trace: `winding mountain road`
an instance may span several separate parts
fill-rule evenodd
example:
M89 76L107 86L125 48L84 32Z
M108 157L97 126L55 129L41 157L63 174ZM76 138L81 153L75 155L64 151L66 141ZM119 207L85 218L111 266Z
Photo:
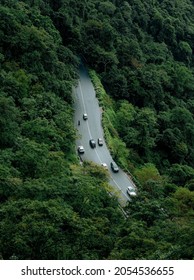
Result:
M96 97L94 88L86 69L83 65L81 65L79 75L80 73L80 78L77 86L73 91L74 103L74 107L75 111L74 118L75 127L77 128L78 137L76 141L77 148L80 144L85 148L85 153L81 155L81 159L91 161L97 164L106 163L108 167L108 171L110 175L110 183L118 192L119 200L122 205L125 205L130 199L126 191L128 186L134 186L132 181L120 168L118 173L113 172L110 167L110 162L113 160L107 147L105 141L103 134L103 129L101 123L101 109L99 106L98 100ZM96 148L92 149L89 144L89 139L94 139L96 142ZM102 138L104 143L103 146L98 146L97 139ZM83 113L87 113L88 117L88 120L83 120ZM80 125L78 127L78 121L80 121Z

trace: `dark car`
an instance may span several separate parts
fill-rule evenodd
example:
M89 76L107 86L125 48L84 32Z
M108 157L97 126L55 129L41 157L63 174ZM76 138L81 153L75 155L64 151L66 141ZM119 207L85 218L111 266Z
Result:
M112 171L116 173L117 172L119 172L119 169L116 163L115 162L111 162L110 166L111 166Z
M88 119L88 116L85 112L83 115L83 119L86 120Z
M100 138L98 138L98 144L99 146L103 146L103 140Z
M96 141L95 143L94 139L90 139L89 142L89 143L91 147L91 148L95 148L96 146Z

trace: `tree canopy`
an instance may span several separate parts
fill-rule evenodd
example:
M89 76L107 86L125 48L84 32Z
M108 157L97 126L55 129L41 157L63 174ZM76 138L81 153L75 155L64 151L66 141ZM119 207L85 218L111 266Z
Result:
M194 5L192 0L173 1L129 0L124 1L110 0L101 1L93 0L84 1L70 0L53 1L49 0L1 0L0 7L0 192L0 258L5 259L95 259L194 259L194 226L193 222L194 208L194 58ZM110 151L123 168L135 176L137 185L137 197L124 208L128 218L119 210L117 196L110 196L111 188L108 183L108 176L105 170L89 162L80 166L74 147L76 133L73 123L73 107L72 88L77 82L80 59L90 68L95 70L95 78L103 89L103 98L98 94L104 110L103 123L107 140L110 140Z

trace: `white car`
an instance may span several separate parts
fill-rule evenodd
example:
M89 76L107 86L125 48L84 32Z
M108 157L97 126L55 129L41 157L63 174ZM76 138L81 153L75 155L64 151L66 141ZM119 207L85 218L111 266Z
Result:
M83 146L78 146L78 152L81 154L83 154L85 151Z
M128 186L127 189L127 194L131 197L135 197L137 194L135 190L132 186Z
M98 138L98 144L99 146L103 146L103 140L100 138Z
M108 167L106 163L101 163L101 166L105 168L106 169L108 169Z
M83 115L83 119L86 120L88 119L88 116L85 112Z

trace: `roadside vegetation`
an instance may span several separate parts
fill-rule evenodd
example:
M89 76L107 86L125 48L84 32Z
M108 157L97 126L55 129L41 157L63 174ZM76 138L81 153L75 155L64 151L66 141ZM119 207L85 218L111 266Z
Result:
M45 0L31 1L1 0L0 9L0 193L0 258L5 259L194 259L194 93L194 59L193 55L194 43L194 9L193 2L189 0L175 1L144 1L140 0L124 1L90 1L63 0L57 1ZM103 169L91 163L79 164L74 146L76 134L73 124L72 87L77 83L80 58L91 69L90 73L103 111L103 124L105 137L115 161L133 176L138 187L138 195L125 209L129 218L124 217L118 206L117 197L110 196L107 174Z

